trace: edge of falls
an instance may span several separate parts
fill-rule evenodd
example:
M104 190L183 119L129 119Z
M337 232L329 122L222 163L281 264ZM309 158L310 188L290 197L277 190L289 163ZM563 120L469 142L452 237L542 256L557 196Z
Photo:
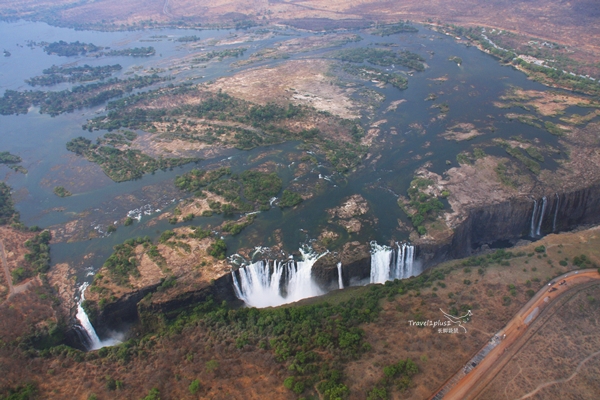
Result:
M318 254L300 249L303 259L299 261L289 260L285 261L267 260L261 260L245 266L240 267L237 271L232 271L234 290L237 297L249 306L260 308L277 306L297 301L306 298L313 297L325 294L314 281L312 277L312 267L317 260L327 253Z
M97 334L82 305L85 300L85 291L90 284L86 282L80 287L81 295L77 305L77 310L76 317L86 337L84 341L88 350L97 350L101 348L118 344L123 341L118 338L109 338L105 340L101 340Z
M370 283L384 283L389 280L400 279L405 279L420 274L419 268L415 268L415 246L405 243L397 243L395 248L383 245L380 245L373 241L371 244L371 264Z

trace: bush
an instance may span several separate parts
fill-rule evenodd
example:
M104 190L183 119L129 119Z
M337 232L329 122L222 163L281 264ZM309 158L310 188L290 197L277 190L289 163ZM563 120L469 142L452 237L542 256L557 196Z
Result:
M152 388L149 392L147 396L146 396L141 400L160 400L160 393L158 389L156 388Z
M284 380L283 385L283 386L291 391L294 386L294 377L289 377Z
M534 251L538 253L543 253L547 250L546 249L544 245L539 245L541 246L535 247Z
M196 379L190 383L188 390L189 388L189 391L192 395L197 393L199 391L200 387L200 381L197 379Z
M212 256L220 260L225 259L226 249L227 251L227 246L224 240L221 239L217 239L214 243L210 245L208 249L208 253Z

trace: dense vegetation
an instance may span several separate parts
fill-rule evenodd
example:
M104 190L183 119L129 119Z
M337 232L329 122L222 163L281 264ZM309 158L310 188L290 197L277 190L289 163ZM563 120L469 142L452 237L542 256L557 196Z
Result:
M311 108L292 105L282 106L276 104L256 105L233 97L221 92L214 93L201 91L197 86L183 85L152 91L111 102L107 105L108 115L92 119L83 127L89 130L102 129L113 130L121 128L142 129L152 132L158 131L156 123L168 123L168 130L161 135L165 138L212 144L232 145L242 150L278 143L288 140L299 140L316 145L325 153L327 158L339 172L345 172L357 166L367 148L359 144L364 132L357 121L345 120L324 113L320 113ZM176 102L180 95L192 95L203 100L196 104L185 104L172 108L147 108L143 106L150 100L168 98L170 102ZM317 127L309 127L317 122L327 119L329 132L323 132Z
M150 247L152 243L149 237L145 237L143 238L129 239L122 244L114 246L114 252L105 262L103 266L109 273L113 282L119 285L126 285L129 281L129 276L139 277L139 273L135 256L135 250L138 245L143 245L146 247Z
M247 170L239 175L231 173L230 168L221 168L211 171L198 170L196 169L176 178L175 184L179 189L194 193L195 197L204 197L203 189L221 196L232 204L211 203L211 208L218 213L223 212L226 216L230 215L235 211L253 211L258 205L261 209L268 208L269 201L278 194L282 187L282 180L274 173L267 173L251 170ZM249 201L255 205L248 204Z
M290 191L286 189L286 190L283 191L281 198L279 202L279 207L284 208L289 207L293 207L297 205L301 202L303 201L302 197L297 193Z
M98 164L111 179L117 182L121 182L140 178L146 173L154 172L160 169L164 170L189 163L199 161L195 158L161 158L155 159L143 153L139 150L127 149L121 150L110 144L93 144L90 140L83 137L78 137L68 142L66 146L68 150L84 157L90 161ZM127 137L123 135L118 138L126 141ZM114 136L108 133L110 141ZM106 143L101 140L100 143Z
M102 55L111 56L121 56L144 57L154 56L156 52L155 48L150 46L151 47L143 47L118 50L113 50L107 51L102 53Z
M83 43L78 41L69 43L61 40L61 41L50 43L45 43L43 49L47 54L51 54L68 57L72 56L83 55L87 53L92 53L97 52L104 49L91 43Z
M261 204L268 204L270 199L276 196L282 188L282 180L274 173L265 173L257 171L247 170L240 175L240 180L243 186L243 193L245 198L251 201Z
M410 358L385 367L383 369L384 376L371 391L368 392L367 400L388 399L392 386L396 387L399 391L404 391L410 388L411 382L411 377L420 372L418 367Z
M14 170L18 172L26 173L29 171L23 167L19 164L23 161L20 156L11 154L10 152L0 152L0 164L4 164L9 168Z
M244 54L247 48L232 48L234 49L229 49L218 51L211 51L193 59L193 62L207 62L215 58L219 61L221 61L225 58L230 57L238 57Z
M86 64L87 65L74 67L54 66L51 67L42 71L43 75L34 77L26 80L26 83L32 86L50 86L65 82L76 83L88 82L98 80L102 80L110 77L113 73L122 69L121 65L117 64L104 66L92 67Z
M400 206L410 218L414 227L421 236L427 233L425 226L426 221L435 221L439 215L439 212L444 209L444 204L436 197L425 193L421 190L433 184L432 180L421 178L417 178L412 181L408 190L409 201L408 202L408 208L401 200L397 201Z
M10 223L16 215L16 212L14 208L14 204L11 195L11 189L5 182L0 182L0 225L4 225Z
M363 48L354 48L341 50L334 54L334 57L346 62L359 63L368 62L372 64L382 66L401 65L417 71L423 71L425 68L423 64L424 58L415 53L408 51L403 51L397 52L390 50L384 49L361 47Z
M53 190L53 191L57 196L62 197L68 197L72 195L73 194L62 186L56 186Z
M84 85L60 91L26 91L20 92L12 90L6 90L0 101L0 115L26 114L30 106L40 106L40 112L54 116L64 113L68 113L82 108L98 106L113 98L119 97L134 90L149 86L167 79L154 74L147 76L137 76L123 80L114 78L101 82Z
M24 263L20 266L12 271L11 272L14 283L17 283L24 279L38 274L42 274L48 271L50 267L50 245L51 235L49 231L45 230L25 242L25 247L30 251L24 257Z
M395 24L385 25L378 28L373 31L372 34L380 36L389 36L395 34L407 32L412 33L418 32L418 29L411 25L409 21L401 21Z
M96 57L105 56L134 56L132 57L151 56L157 53L153 47L143 47L118 50L101 51L105 48L89 43L83 43L78 41L69 43L61 40L61 41L50 43L43 42L39 44L44 45L43 50L49 55L53 54L55 55L68 57L88 54Z

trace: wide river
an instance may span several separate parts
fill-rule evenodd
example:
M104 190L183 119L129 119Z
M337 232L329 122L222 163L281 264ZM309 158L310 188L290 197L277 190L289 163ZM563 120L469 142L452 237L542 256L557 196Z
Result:
M344 177L331 171L322 157L318 166L303 178L309 186L319 182L326 187L323 192L292 210L281 211L277 206L260 214L254 224L237 236L226 238L230 254L240 247L271 246L270 233L281 228L284 248L290 253L317 237L325 226L341 235L342 240L378 241L407 240L407 232L399 229L399 221L409 222L397 204L397 195L405 194L416 169L430 161L432 171L440 173L457 166L456 157L462 150L470 150L497 137L507 138L516 135L532 140L539 139L556 146L556 138L541 129L506 119L507 111L492 105L512 86L536 90L548 90L512 68L501 66L497 60L475 48L458 43L455 39L419 26L419 32L380 37L357 31L364 40L332 48L292 54L291 59L328 57L327 53L338 48L387 43L397 45L394 49L409 50L426 58L426 71L408 74L408 89L401 91L389 86L382 89L372 82L362 82L364 89L373 90L385 96L385 100L376 104L375 115L361 119L364 127L383 119L376 154L355 172ZM26 115L0 116L0 151L8 151L21 157L28 174L16 173L3 166L4 179L13 188L17 208L24 224L57 228L75 220L86 220L87 230L98 232L97 239L52 244L52 263L70 261L91 273L100 267L115 245L130 237L149 235L153 237L172 226L155 218L187 196L174 187L173 179L196 166L192 165L147 175L136 181L116 183L105 176L99 167L67 151L65 145L69 140L82 135L93 140L105 133L82 131L85 120L104 114L105 105L55 117L42 114L33 107ZM270 36L251 31L228 31L154 30L118 32L78 31L31 22L0 22L0 48L9 52L10 56L0 58L0 96L7 90L33 90L25 81L54 65L93 65L119 64L124 68L113 76L125 78L134 71L156 68L165 76L170 74L169 68L201 50L175 40L180 37L193 35L215 41L205 46L204 51L240 47L249 49L239 58L208 62L207 67L179 71L169 83L208 81L241 71L244 67L232 68L231 63L283 41L314 34L282 28ZM294 177L288 167L287 153L300 151L296 142L249 150L227 150L212 159L201 161L200 166L229 165L236 173L272 159L279 166L278 171L286 186ZM84 42L114 49L153 46L157 54L146 58L122 57L62 57L46 54L39 42ZM346 197L359 193L369 204L371 221L357 234L347 234L342 227L328 224L327 209L339 206ZM468 141L456 142L440 137L448 128L460 123L470 123L485 134ZM140 222L106 236L106 227L137 209L142 216ZM59 184L73 189L72 197L60 198L51 191ZM228 40L253 34L253 41L234 44L218 44L219 40ZM191 223L202 225L219 223L222 216L196 219ZM445 118L439 118L440 110L430 106L443 103L450 107ZM489 154L506 155L500 146L489 146L484 150ZM554 169L557 162L547 156L541 168ZM271 66L288 60L267 60L258 65ZM387 111L392 102L406 100L394 111ZM407 68L392 66L389 70L407 73ZM60 84L49 90L62 90L73 85ZM583 114L584 110L573 107L566 112ZM462 64L449 61L449 57L461 57ZM439 97L434 101L425 101L432 92ZM266 151L268 155L260 160L255 157Z

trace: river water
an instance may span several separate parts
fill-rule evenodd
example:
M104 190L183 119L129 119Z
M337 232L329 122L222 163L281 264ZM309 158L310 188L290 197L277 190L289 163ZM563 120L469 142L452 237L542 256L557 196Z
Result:
M281 211L277 206L260 214L254 223L238 236L226 238L230 254L242 247L269 246L276 244L272 233L280 228L284 249L291 252L318 236L324 227L339 234L341 242L349 240L386 242L407 239L407 232L400 230L398 221L408 221L397 204L397 194L405 194L416 168L431 161L430 170L440 174L457 164L456 157L460 152L491 141L495 137L507 138L516 135L557 145L557 139L539 128L507 120L506 111L492 105L511 86L537 90L548 90L510 67L501 66L496 60L475 48L459 44L453 38L419 27L419 33L376 37L360 31L362 41L341 46L354 47L385 43L398 45L395 49L414 51L426 59L427 70L409 75L408 89L400 91L392 87L382 89L372 82L361 82L364 87L384 95L386 100L377 105L374 116L363 115L362 122L366 128L375 121L385 119L373 155L356 171L345 177L334 173L322 157L317 157L320 164L301 178L306 185L322 184L324 190L294 209ZM174 188L173 178L197 166L192 164L169 171L159 171L132 182L115 183L105 176L99 167L66 151L65 143L82 135L93 140L105 133L83 131L81 127L87 120L104 113L104 106L51 117L32 109L26 115L0 116L0 151L9 151L22 157L27 175L16 173L2 166L0 171L14 190L17 208L24 224L55 227L83 218L98 238L70 243L57 243L52 246L52 263L70 261L92 272L99 268L114 246L128 238L144 235L157 236L159 232L173 226L155 219L160 213L173 207L187 195ZM230 64L237 59L208 62L206 68L168 70L168 66L177 64L200 49L175 41L176 37L196 35L206 40L205 51L239 47L249 48L241 59L291 38L313 35L289 29L281 29L269 36L255 30L252 42L215 46L216 40L232 40L254 31L232 31L156 30L124 32L92 32L53 27L43 23L21 22L0 22L0 47L10 52L12 56L0 58L0 96L6 90L31 90L25 81L53 65L93 65L121 64L123 69L113 76L125 78L134 71L162 68L161 74L174 76L174 80L166 83L203 82L241 71ZM290 142L249 151L225 150L217 156L200 162L200 166L211 167L226 165L239 172L268 161L274 161L285 186L294 179L288 155L299 151L297 143ZM156 56L146 58L120 57L62 57L47 55L39 45L27 46L31 42L51 42L59 40L88 42L113 49L147 46L155 46ZM368 223L359 233L350 234L337 225L329 224L326 210L340 205L345 198L360 193L369 203ZM438 135L458 123L471 123L485 134L468 141L449 141ZM147 211L140 222L109 235L104 234L108 225L142 206ZM60 199L51 192L56 185L65 185L75 195ZM329 49L290 55L294 58L326 57ZM191 223L204 226L221 222L221 215L208 218L197 218ZM448 103L450 109L444 119L432 104ZM500 146L485 147L488 154L506 155ZM541 168L554 169L557 162L547 156ZM393 101L406 100L394 111L386 111ZM269 60L257 65L271 66L287 60ZM463 58L461 66L447 59L452 56ZM49 90L62 90L73 85L61 84ZM424 101L432 93L437 93L437 101ZM406 73L406 68L395 66L388 69ZM567 112L584 113L581 109L572 106Z

